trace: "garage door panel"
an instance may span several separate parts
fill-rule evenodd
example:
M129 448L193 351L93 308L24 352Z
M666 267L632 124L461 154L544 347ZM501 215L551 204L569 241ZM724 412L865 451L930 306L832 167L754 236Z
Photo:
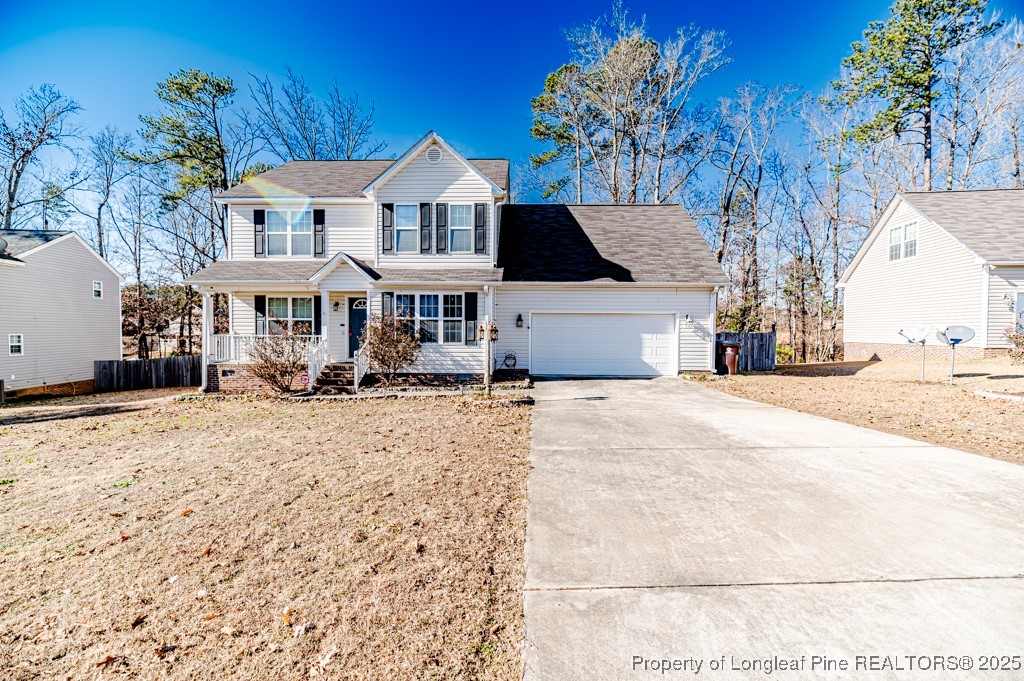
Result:
M670 375L675 373L677 350L674 316L665 314L644 315L634 314L570 314L536 313L532 316L531 331L532 342L531 373L538 375L608 375L641 376Z

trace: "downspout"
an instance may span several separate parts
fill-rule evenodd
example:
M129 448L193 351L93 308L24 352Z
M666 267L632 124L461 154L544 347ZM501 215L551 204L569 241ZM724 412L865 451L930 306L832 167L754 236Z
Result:
M711 330L709 348L709 366L712 373L716 371L715 362L717 331L717 309L718 293L722 286L715 286L712 290L710 297L710 315L709 317Z

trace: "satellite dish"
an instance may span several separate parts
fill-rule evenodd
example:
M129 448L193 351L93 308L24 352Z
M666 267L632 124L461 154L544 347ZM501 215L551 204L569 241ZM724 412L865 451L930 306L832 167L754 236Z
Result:
M969 327L961 325L952 325L936 331L936 338L945 344L952 346L956 346L968 342L974 338L975 334L974 330Z
M4 238L0 237L0 253L2 253L6 251L8 244L8 243Z
M925 343L928 336L930 336L935 326L927 325L918 326L900 329L898 333L905 338L910 343Z

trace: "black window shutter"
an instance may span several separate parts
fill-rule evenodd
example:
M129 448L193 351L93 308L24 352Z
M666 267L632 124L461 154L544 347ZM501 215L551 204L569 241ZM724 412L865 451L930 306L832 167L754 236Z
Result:
M421 253L430 253L431 249L431 224L432 226L431 215L432 212L430 203L420 203L420 225Z
M386 203L382 205L382 216L381 220L382 228L382 253L392 253L394 249L394 222L393 218L394 212L394 203Z
M439 254L447 252L448 235L447 224L448 204L438 203L436 207L436 250Z
M392 292L382 292L382 308L381 313L382 317L393 317L394 313L394 305L393 307L394 295Z
M326 246L325 241L326 237L325 228L325 209L313 209L313 215L314 237L314 257L323 258L326 254Z
M465 336L465 342L468 344L476 341L476 332L478 313L478 292L465 292L464 297L464 306L466 323Z
M322 323L321 296L314 296L313 301L313 320L314 322L313 335L321 335Z
M265 257L266 250L265 247L265 235L266 213L265 209L257 209L253 211L254 237L255 248L254 253L255 257Z
M256 319L256 335L267 335L267 320L266 316L267 308L267 295L256 295L254 298L254 304Z
M474 223L475 249L476 253L486 253L486 204L478 203L474 207Z

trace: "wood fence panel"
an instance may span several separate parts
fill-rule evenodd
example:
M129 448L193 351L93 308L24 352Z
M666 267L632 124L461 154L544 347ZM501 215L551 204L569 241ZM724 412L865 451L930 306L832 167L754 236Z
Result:
M187 355L183 356L149 360L118 360L94 362L94 392L107 392L176 387L189 387L201 385L202 355Z
M721 342L738 343L740 347L738 370L742 372L757 371L770 371L775 369L776 361L776 331L760 333L739 333L721 332L717 334L716 339Z

